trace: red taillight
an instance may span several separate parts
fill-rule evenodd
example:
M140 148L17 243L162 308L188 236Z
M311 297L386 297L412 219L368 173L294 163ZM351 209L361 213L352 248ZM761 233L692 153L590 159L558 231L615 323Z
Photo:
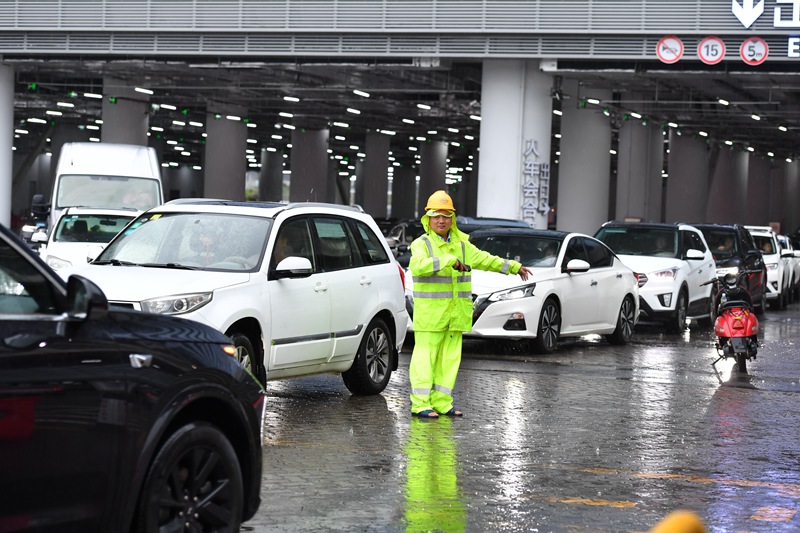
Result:
M402 285L404 290L405 290L405 274L402 267L398 264L397 264L400 275Z

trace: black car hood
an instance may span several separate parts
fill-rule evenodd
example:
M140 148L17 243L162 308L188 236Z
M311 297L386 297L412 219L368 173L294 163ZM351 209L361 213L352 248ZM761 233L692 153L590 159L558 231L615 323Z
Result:
M144 312L114 309L107 315L123 330L117 333L123 337L127 334L129 339L181 342L182 341L219 344L230 344L230 339L218 331L208 326L186 319L161 315L156 315Z

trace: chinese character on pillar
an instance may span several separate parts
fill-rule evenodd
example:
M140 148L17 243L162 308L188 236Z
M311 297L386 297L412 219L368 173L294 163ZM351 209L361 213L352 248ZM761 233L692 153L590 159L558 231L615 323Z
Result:
M535 227L540 216L549 212L549 196L550 164L537 161L540 157L538 150L537 141L528 139L524 143L522 172L523 176L522 205L522 218Z

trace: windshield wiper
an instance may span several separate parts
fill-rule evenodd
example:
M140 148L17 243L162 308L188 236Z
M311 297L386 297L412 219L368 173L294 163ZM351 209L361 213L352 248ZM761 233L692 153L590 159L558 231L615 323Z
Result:
M109 264L115 266L139 266L138 263L131 262L127 261L123 261L118 259L112 259L108 260L93 261L91 264L96 265L107 265Z
M194 270L201 270L200 268L193 266L177 263L145 263L138 266L148 267L177 269Z

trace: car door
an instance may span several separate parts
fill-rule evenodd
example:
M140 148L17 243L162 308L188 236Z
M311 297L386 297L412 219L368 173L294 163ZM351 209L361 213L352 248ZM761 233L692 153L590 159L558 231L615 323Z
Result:
M598 326L611 326L616 324L619 315L621 303L630 282L630 271L622 266L622 262L615 262L612 252L603 244L595 239L587 238L582 238L589 262L593 281L597 283L595 287L597 294L597 314L595 322Z
M700 233L687 229L680 229L681 253L685 259L688 249L695 249L703 252L704 256L703 260L684 259L688 266L687 282L689 293L689 307L708 309L707 303L713 286L704 284L716 276L715 262L712 255Z
M558 295L561 301L562 333L585 329L596 322L599 303L598 279L591 268L585 272L564 273L558 279ZM562 273L571 259L580 259L588 262L588 257L584 246L583 239L579 236L572 236L566 243L565 253L561 265Z
M0 470L4 489L0 504L0 531L33 528L39 531L102 531L115 497L119 467L123 462L126 411L124 374L130 365L99 320L77 323L67 317L63 297L41 267L10 246L8 241L0 240Z
M379 304L379 289L382 283L380 276L381 266L365 262L356 239L361 237L355 235L347 217L318 216L313 218L313 224L320 246L322 267L326 273L332 305L335 311L331 313L331 330L333 334L331 361L348 361L353 359L365 330Z
M272 312L271 321L270 344L264 348L269 351L267 359L267 374L276 371L323 363L329 359L331 351L331 331L330 327L331 297L327 275L319 266L317 246L313 240L308 217L294 217L285 220L276 227L276 236L270 252L270 263L267 283ZM306 277L275 278L275 267L285 253L290 257L301 257L311 260L312 274ZM281 245L286 240L289 249L282 249Z

